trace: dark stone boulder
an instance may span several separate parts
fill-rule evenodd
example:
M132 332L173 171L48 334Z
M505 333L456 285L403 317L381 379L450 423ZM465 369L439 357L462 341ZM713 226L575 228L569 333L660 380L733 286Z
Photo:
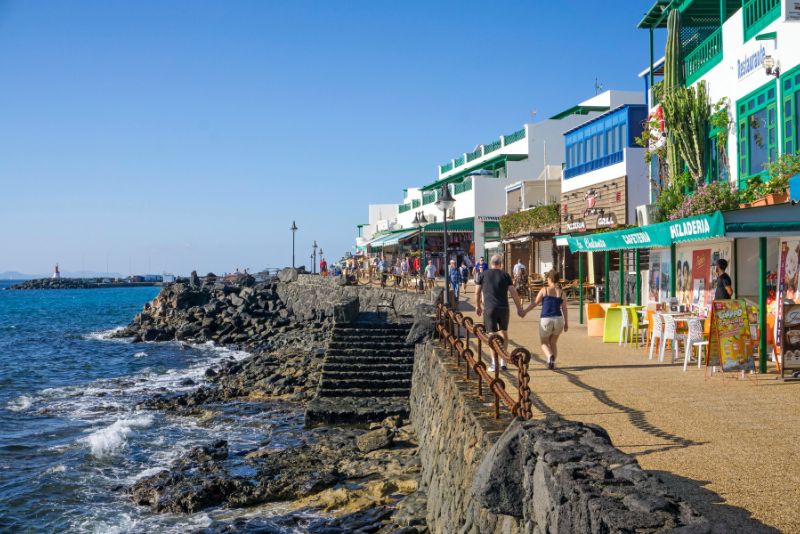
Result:
M200 287L201 283L198 275L196 271L194 270L193 270L190 275L189 284L190 286L195 287Z
M383 426L381 427L363 434L356 439L356 446L360 451L365 453L380 449L389 447L393 443L394 435L391 429Z
M435 332L436 320L436 307L430 304L418 304L414 313L414 321L412 326L405 341L410 344L415 344L422 343L432 338Z
M278 274L278 278L281 282L286 283L290 283L296 281L298 277L298 270L288 267L281 270Z
M359 301L358 297L352 297L348 298L344 298L334 305L333 310L334 323L345 324L350 324L356 322L359 314Z

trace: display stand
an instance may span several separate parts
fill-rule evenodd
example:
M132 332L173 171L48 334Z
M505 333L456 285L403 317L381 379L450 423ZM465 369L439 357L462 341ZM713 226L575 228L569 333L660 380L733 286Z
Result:
M781 349L780 353L781 361L781 378L784 380L800 380L800 377L786 377L784 376L787 371L800 371L800 304L784 304L783 309L783 321L781 333Z
M753 341L751 337L746 304L743 300L717 300L712 302L710 319L711 323L709 339L708 355L706 365L706 378L708 378L709 367L713 368L718 367L722 370L723 384L726 377L731 377L737 372L744 378L755 372L755 362L753 356Z

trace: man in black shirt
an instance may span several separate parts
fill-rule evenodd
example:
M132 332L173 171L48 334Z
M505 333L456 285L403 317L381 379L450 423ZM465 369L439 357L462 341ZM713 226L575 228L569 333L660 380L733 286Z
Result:
M731 277L725 272L728 266L728 262L724 259L719 259L716 263L716 272L717 276L714 300L723 300L730 299L733 293Z
M490 268L483 272L479 273L476 279L476 313L483 316L484 323L487 333L498 332L503 337L504 349L507 350L508 340L507 332L510 312L508 300L509 291L517 307L517 313L522 316L522 305L521 300L509 274L502 270L502 261L499 255L493 255L490 260ZM493 362L489 370L493 372L497 362ZM505 369L505 361L501 359L500 366Z

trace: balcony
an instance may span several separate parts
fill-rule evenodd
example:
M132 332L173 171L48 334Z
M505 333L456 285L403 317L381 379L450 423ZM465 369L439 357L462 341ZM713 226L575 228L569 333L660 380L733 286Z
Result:
M779 17L781 12L781 0L743 0L742 10L743 16L744 40L746 41L758 34L762 30Z
M608 155L564 170L564 178L567 179L621 162L623 161L623 152L619 151Z
M439 171L440 169L440 174L443 174L453 169L453 163L451 160L451 162L441 165L440 166Z
M690 86L698 80L712 68L721 62L723 56L722 33L722 28L719 28L706 38L702 43L684 57L684 64L686 79L686 87Z
M436 201L436 197L437 197L436 191L429 191L431 192L427 192L423 193L422 200L422 204L425 205L430 204Z
M453 186L453 194L455 195L472 190L472 178L468 176L464 181Z
M421 205L421 199L413 199L412 202L412 208L415 209L420 207Z
M469 162L473 161L483 156L483 152L481 147L479 147L479 148L472 152L466 154L466 161Z
M517 131L509 135L503 136L503 142L504 146L520 140L524 139L526 135L525 128Z
M398 209L399 213L404 213L412 209L412 207L411 203L405 203L407 204L403 204L399 205Z

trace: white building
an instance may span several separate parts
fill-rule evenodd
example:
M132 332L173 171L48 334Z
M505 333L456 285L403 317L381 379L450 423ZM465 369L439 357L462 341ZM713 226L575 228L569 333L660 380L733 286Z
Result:
M712 104L727 98L730 123L726 152L721 153L716 141L717 131L709 131L708 145L707 181L728 180L744 188L751 177L767 178L764 165L776 159L779 154L794 153L800 150L800 138L797 134L800 106L800 2L792 0L685 0L681 2L658 0L640 22L639 27L653 31L665 27L669 10L679 9L682 20L681 38L684 54L684 69L687 87L705 80ZM649 86L658 89L655 79L660 72L659 64L652 62L651 74L645 77ZM658 92L651 89L649 102L652 110L659 104ZM655 57L651 42L651 58ZM729 170L724 164L727 158Z
M357 224L358 232L355 250L358 252L365 250L365 246L372 238L374 234L394 229L397 224L398 208L397 204L370 204L368 207L368 223Z

